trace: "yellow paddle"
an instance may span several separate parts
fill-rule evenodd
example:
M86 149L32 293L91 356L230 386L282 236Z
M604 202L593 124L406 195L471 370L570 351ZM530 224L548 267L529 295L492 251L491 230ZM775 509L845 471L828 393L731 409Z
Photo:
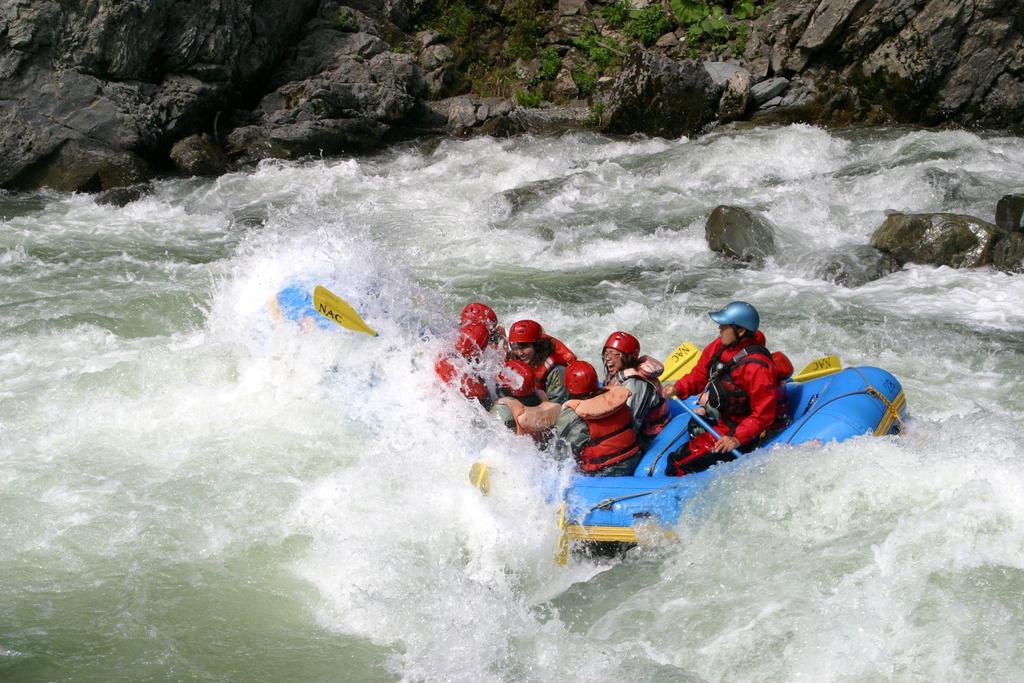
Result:
M801 371L792 377L792 381L797 382L804 382L838 372L842 369L840 358L836 355L830 355L815 360L810 363Z
M659 379L662 384L677 381L691 370L698 362L701 351L696 345L690 342L684 342L667 357L664 363L665 368Z
M469 479L472 484L480 490L483 495L488 496L490 491L489 468L485 462L476 462L471 467L469 474Z
M314 290L313 297L314 308L325 317L348 329L368 334L376 337L378 333L368 326L354 309L345 301L321 285L317 285Z

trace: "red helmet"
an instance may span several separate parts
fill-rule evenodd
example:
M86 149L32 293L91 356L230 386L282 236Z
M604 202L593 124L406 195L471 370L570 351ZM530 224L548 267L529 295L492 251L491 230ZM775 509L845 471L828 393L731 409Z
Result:
M607 339L603 348L611 348L632 356L638 356L640 349L639 341L631 334L621 331L615 331Z
M576 396L587 395L595 392L598 388L598 377L595 369L589 362L576 360L569 364L566 369L565 378L566 387L571 395Z
M521 320L516 322L510 327L508 337L509 343L536 343L542 338L543 330L540 324L532 320Z
M485 326L481 323L471 323L464 326L460 329L458 338L455 344L455 349L457 353L466 358L476 357L487 344L489 339L489 332Z
M463 309L460 315L460 324L465 325L472 322L476 322L484 324L490 330L496 329L498 323L498 319L494 310L485 304L478 302L473 302L466 305Z
M498 375L498 385L508 390L513 397L519 398L531 395L535 392L535 381L533 369L527 363L517 360L508 360Z

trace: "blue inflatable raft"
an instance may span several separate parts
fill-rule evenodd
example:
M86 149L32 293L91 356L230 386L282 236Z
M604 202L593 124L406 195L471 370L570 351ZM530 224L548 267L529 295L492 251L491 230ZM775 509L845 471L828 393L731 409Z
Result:
M313 285L303 284L291 284L279 291L268 303L268 308L274 320L279 322L287 320L318 327L322 329L329 329L337 325L334 321L318 313L313 300Z
M651 443L633 476L613 477L576 476L566 493L560 523L563 532L558 555L563 563L572 544L638 543L637 529L656 529L669 534L678 521L688 500L707 486L721 469L716 468L682 477L666 476L669 456L689 440L690 415L678 401L671 401L672 420ZM866 434L884 435L899 432L906 415L906 401L900 382L887 371L873 367L851 367L832 374L802 382L786 383L791 422L788 427L767 440L758 450L763 450L779 444L838 441ZM690 398L687 403L694 408L696 399Z

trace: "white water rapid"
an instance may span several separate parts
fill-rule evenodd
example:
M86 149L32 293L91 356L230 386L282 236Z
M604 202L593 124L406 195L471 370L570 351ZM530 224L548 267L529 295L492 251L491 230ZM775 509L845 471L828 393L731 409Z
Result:
M845 288L820 277L823 254L867 244L888 211L956 211L991 220L999 196L1024 190L1024 139L908 129L838 131L792 126L718 131L698 140L611 140L590 134L453 141L396 148L377 156L296 164L271 162L213 180L160 180L151 195L118 209L86 195L0 194L0 678L21 681L205 680L266 681L673 681L1024 680L1024 276L913 265L861 287ZM490 303L505 323L533 317L587 360L598 361L602 340L615 328L634 332L647 352L662 357L686 339L706 344L717 331L705 313L735 298L758 306L770 347L785 350L797 365L836 352L845 364L886 367L903 382L913 417L903 438L867 438L751 456L704 493L702 516L681 522L677 541L594 562L553 563L556 508L533 483L537 471L553 467L533 447L434 385L433 358L452 339L457 312L471 299ZM760 269L738 267L707 249L705 218L720 203L762 211L778 228L779 254ZM350 302L381 336L276 322L266 305L283 286L322 283ZM467 481L467 469L480 458L495 468L493 496L484 499Z

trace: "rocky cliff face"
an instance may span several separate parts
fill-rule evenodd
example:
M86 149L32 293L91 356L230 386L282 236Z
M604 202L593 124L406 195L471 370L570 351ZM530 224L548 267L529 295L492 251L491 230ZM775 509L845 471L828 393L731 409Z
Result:
M92 191L131 184L176 167L185 172L216 172L226 164L372 148L394 136L420 133L489 134L589 125L620 133L697 134L710 122L769 116L837 124L866 120L1024 128L1024 5L1016 0L780 0L759 18L740 23L751 31L743 58L723 61L654 2L639 10L645 21L622 27L623 0L588 2L581 0L461 0L437 5L464 12L441 17L440 31L412 32L410 16L429 21L428 2L409 0L134 0L0 0L0 187L23 189L39 187ZM509 98L516 84L534 88L518 104ZM471 51L457 44L459 31L479 38ZM531 50L532 54L507 64L502 59ZM535 108L545 98L561 105ZM477 86L496 92L466 92Z
M872 113L876 118L924 124L951 123L1021 129L1024 120L1024 5L1017 0L782 0L753 37L745 54L754 77L803 75L817 82L824 96L819 104L826 120L862 120L864 113Z
M278 62L316 6L316 0L228 0L208 3L149 0L127 3L114 0L5 0L0 8L0 122L0 185L7 187L48 187L91 190L125 184L144 178L165 162L171 143L189 133L213 128L214 119Z

